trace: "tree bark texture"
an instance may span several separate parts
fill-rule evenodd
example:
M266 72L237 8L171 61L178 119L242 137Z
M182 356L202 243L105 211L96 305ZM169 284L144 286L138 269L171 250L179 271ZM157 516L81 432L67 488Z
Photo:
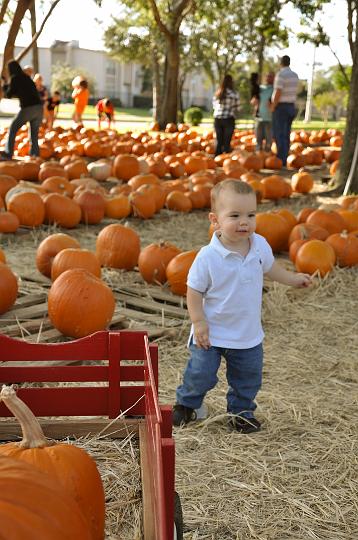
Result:
M39 57L38 50L37 41L36 41L33 46L32 51L32 64L34 69L34 73L38 73L40 71L39 66ZM35 2L33 2L30 7L31 32L32 38L36 33L36 11Z
M166 66L163 93L163 99L159 117L159 121L161 128L164 128L167 123L176 123L177 119L178 101L178 81L180 57L179 52L179 33L167 35L167 45Z
M14 53L15 41L22 23L24 17L26 12L30 7L34 0L18 0L16 8L10 28L7 40L5 46L3 56L3 64L1 74L3 76L7 76L7 64L10 59L14 58Z
M347 121L344 136L344 140L340 158L339 172L338 177L338 185L343 192L350 170L357 138L358 136L358 50L358 20L356 24L355 42L353 48L353 61L351 78L347 114ZM358 163L356 163L353 174L353 179L349 191L351 193L358 193Z
M155 121L159 121L159 116L162 99L160 65L158 55L154 52L153 59L153 116Z

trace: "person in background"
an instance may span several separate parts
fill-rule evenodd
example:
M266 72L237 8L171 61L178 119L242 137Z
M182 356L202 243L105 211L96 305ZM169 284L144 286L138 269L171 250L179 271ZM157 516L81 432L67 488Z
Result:
M114 106L110 99L108 98L104 98L100 100L99 100L96 105L96 109L98 118L98 129L102 128L101 127L101 120L106 117L108 122L108 129L110 129L112 120L113 122L115 121L114 116Z
M250 77L250 103L253 107L253 111L255 117L256 115L257 117L260 100L260 94L259 75L257 72L253 72Z
M291 125L296 113L295 105L299 80L298 76L290 67L290 57L286 55L281 58L280 64L281 68L274 78L274 89L272 97L271 110L273 114L273 132L277 148L277 156L282 160L283 166L286 166L288 153L289 154Z
M256 146L256 150L261 150L270 151L272 142L272 123L271 100L273 89L274 74L271 72L266 75L266 84L260 86L260 98L258 110L255 125Z
M264 336L261 321L262 291L264 275L277 282L294 287L309 287L312 278L306 274L288 271L275 260L270 246L264 237L255 233L257 204L254 190L248 183L231 179L227 179L215 185L211 192L211 210L209 218L215 230L210 243L199 251L190 269L187 280L187 306L192 325L188 344L191 355L185 370L182 384L176 389L176 403L173 408L173 422L176 427L196 419L196 411L201 408L206 393L217 385L217 373L223 356L226 361L226 375L228 383L227 406L229 429L245 434L260 431L260 423L254 416L256 396L261 387L263 360L262 344Z
M216 146L215 155L231 151L231 140L235 127L235 119L238 113L240 101L239 96L234 90L233 80L231 74L226 74L216 92L213 98L213 105L214 127L216 134L217 145Z
M34 70L32 66L30 65L25 65L23 69L24 73L27 75L31 78L32 78L34 74Z
M59 104L61 103L61 96L59 91L54 91L52 96L47 99L46 107L46 111L45 115L47 126L46 126L48 130L51 130L53 126L54 121L57 116L59 108Z
M14 148L16 134L21 127L28 122L30 123L30 137L31 141L30 156L39 156L38 134L43 115L43 106L38 92L34 82L29 76L24 73L18 62L14 60L10 60L8 64L8 69L10 77L9 83L3 84L3 90L6 97L10 98L17 97L20 103L20 110L10 124L8 135L5 144L5 151L0 153L0 160L7 160L12 159Z
M89 97L88 82L84 79L79 81L78 86L75 87L72 93L72 98L74 101L74 111L72 117L73 121L78 125L82 125L82 116L85 109L88 103Z
M33 78L33 80L40 96L41 101L43 105L43 118L45 118L46 112L46 108L48 96L48 92L47 88L43 83L43 78L41 74L40 73L36 73Z

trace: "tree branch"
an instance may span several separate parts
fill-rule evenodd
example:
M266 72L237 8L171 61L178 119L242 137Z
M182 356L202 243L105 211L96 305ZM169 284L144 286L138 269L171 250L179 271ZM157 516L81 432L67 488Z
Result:
M15 60L19 62L27 53L32 47L37 40L41 33L48 19L52 13L54 9L60 1L61 0L54 0L53 4L51 6L40 27L38 31L34 34L32 39L29 45L19 53L15 59Z
M344 67L341 63L337 55L333 49L332 48L330 44L328 46L330 50L335 57L337 61L339 68L344 78L348 85L349 87L350 81L347 75L346 71Z
M162 33L164 33L167 37L171 37L171 33L165 25L162 20L155 0L149 0L152 10L153 14L158 26Z
M348 16L348 27L347 25L348 33L348 38L352 60L353 58L354 53L353 34L353 8L351 0L347 0Z
M8 6L10 0L3 0L0 10L0 25L3 24L5 17Z

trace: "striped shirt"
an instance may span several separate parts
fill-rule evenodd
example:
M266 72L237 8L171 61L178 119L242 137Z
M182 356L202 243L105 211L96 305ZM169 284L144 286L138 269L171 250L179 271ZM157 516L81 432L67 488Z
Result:
M291 67L283 67L277 74L274 81L274 90L281 89L281 95L278 103L295 103L296 99L297 91L299 80L298 75L289 68Z
M214 118L222 118L220 119L229 118L235 118L238 112L240 102L239 95L235 92L227 88L225 97L220 101L215 95L213 98L213 107L214 111L213 114Z

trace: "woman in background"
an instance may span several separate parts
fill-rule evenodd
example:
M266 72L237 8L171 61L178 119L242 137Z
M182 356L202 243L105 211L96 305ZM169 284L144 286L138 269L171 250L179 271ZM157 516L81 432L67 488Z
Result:
M213 99L213 105L214 127L216 134L217 143L215 155L226 153L231 151L230 143L235 127L235 121L239 108L240 101L239 96L234 90L233 85L233 80L231 74L226 74L216 92Z

